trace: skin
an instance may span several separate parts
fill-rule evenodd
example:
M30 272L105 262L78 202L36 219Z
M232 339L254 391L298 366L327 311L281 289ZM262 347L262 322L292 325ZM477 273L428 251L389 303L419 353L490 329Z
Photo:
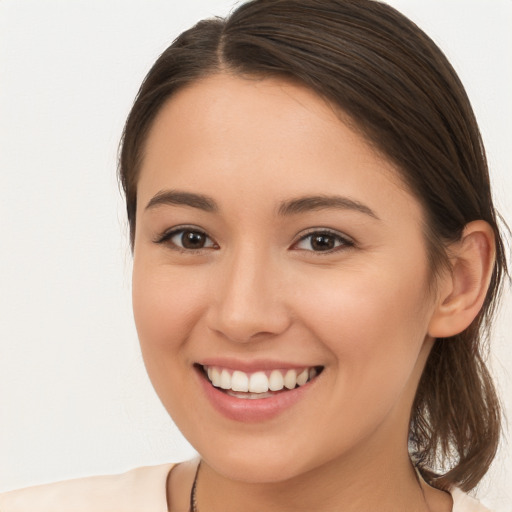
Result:
M437 326L449 280L437 284L438 293L429 293L430 276L422 227L423 213L418 201L403 186L395 169L334 113L333 109L309 90L283 81L250 79L221 74L197 82L176 94L159 112L148 137L139 181L133 275L133 299L135 319L147 370L161 401L203 460L197 492L201 512L316 510L451 511L451 498L446 493L418 484L407 454L408 421L415 391L433 340L432 325ZM211 406L196 378L194 363L209 357L228 357L246 361L257 359L287 361L298 366L322 365L325 369L300 401L271 420L246 424L225 418ZM366 206L373 214L352 208L333 207L279 214L281 203L309 195L338 195ZM172 511L186 510L195 464L177 466L169 480L169 506ZM146 207L156 195L169 190L205 195L214 200L218 210L209 212L191 205L161 204ZM207 246L199 250L179 250L180 236L156 244L170 228L186 225L208 234ZM311 230L335 232L336 249L315 252L307 235Z

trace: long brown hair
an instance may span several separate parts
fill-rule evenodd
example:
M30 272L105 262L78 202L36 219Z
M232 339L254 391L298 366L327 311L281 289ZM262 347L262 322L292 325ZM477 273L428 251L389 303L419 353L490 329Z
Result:
M483 351L502 280L507 272L505 252L492 200L485 152L472 108L459 78L439 48L413 23L390 6L373 0L253 0L242 5L225 19L215 18L202 21L179 36L154 64L143 83L126 123L121 146L119 171L126 198L132 245L134 240L138 175L148 131L163 103L179 89L203 77L222 72L246 76L281 77L305 85L340 109L373 146L395 164L404 180L423 206L426 218L425 230L431 268L434 275L447 261L445 249L448 243L459 239L465 224L482 218L493 227L496 239L496 262L484 306L469 328L453 338L436 340L420 381L411 414L409 448L414 461L429 481L442 488L455 484L466 490L473 488L486 472L496 453L500 432L500 407L491 378L485 364Z

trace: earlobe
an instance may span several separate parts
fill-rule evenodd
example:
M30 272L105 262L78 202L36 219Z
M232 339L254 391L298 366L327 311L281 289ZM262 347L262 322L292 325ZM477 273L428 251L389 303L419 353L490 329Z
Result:
M453 336L461 332L469 326L479 312L485 299L495 262L495 242L494 233L490 225L486 221L478 220L466 225L461 240L450 246L450 272L446 272L440 279L438 301L429 325L429 335L436 338L448 337Z

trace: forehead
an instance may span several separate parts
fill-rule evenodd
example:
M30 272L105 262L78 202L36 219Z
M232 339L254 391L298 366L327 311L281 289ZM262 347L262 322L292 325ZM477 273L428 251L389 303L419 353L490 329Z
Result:
M342 119L343 113L335 110L333 106L306 87L285 80L251 77L242 77L225 74L217 74L195 82L180 90L164 104L153 123L147 141L145 154L153 157L153 150L172 141L189 142L201 142L193 147L196 156L203 148L217 146L216 157L230 143L232 155L236 145L237 156L248 155L252 152L252 158L265 156L261 149L272 151L272 155L283 155L288 151L287 157L292 157L290 149L297 154L309 154L323 150L325 158L329 156L329 148L358 144L360 159L367 155L375 159L377 155L360 135L348 127L348 123ZM392 167L385 159L381 158L382 167L391 171ZM299 149L298 143L305 139L310 142Z
M139 194L142 202L165 187L193 189L199 187L204 192L222 185L221 194L250 197L264 188L269 202L274 194L284 200L289 196L311 193L323 194L334 192L348 194L372 193L388 200L390 195L400 195L415 202L402 183L398 173L391 163L371 147L363 136L342 120L342 116L326 101L305 87L279 79L244 78L222 74L198 81L176 93L162 108L151 127L146 143L139 184Z

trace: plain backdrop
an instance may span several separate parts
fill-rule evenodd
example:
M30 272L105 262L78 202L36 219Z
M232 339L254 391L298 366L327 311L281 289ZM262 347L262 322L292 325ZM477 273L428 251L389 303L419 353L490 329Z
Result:
M228 12L233 0L0 0L0 490L84 475L120 472L136 466L186 459L195 454L162 408L145 375L131 313L130 284L131 263L123 204L116 180L116 151L123 123L141 81L154 60L182 30L204 17ZM512 133L512 0L394 0L389 2L417 22L445 51L468 89L486 143L497 205L512 225L511 137ZM511 295L509 291L492 344L492 365L510 418L512 411ZM479 490L484 502L501 511L512 511L512 474L511 435L508 431L497 462Z

